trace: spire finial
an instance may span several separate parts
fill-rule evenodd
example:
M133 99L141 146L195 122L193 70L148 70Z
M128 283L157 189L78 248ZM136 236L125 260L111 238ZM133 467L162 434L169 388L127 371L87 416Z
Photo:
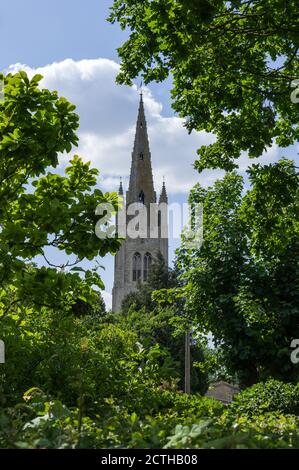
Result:
M143 82L141 79L140 85L140 89L139 87L140 91L140 95L142 99L143 93Z

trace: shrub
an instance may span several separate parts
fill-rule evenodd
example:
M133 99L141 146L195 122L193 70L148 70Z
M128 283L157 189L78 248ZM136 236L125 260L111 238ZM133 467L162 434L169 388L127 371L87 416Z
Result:
M248 417L242 417L238 418L233 422L227 422L225 415L221 419L202 420L191 425L177 425L172 433L167 439L167 443L164 448L253 448L299 448L299 435L298 431L299 417L292 415L284 415L273 413L269 413L252 419Z
M233 404L230 405L229 411L232 415L253 416L262 414L273 411L274 412L288 413L298 415L299 413L299 387L295 385L274 380L271 379L264 383L258 383L245 390L236 396Z

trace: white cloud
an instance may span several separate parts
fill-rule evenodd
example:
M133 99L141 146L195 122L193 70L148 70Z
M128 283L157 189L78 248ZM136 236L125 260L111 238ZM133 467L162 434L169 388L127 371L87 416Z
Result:
M76 105L80 120L80 127L79 131L80 145L75 151L101 171L100 184L105 191L117 190L120 175L126 181L129 175L131 154L133 144L138 104L138 91L136 86L130 87L116 85L115 78L120 66L116 62L103 58L76 61L69 59L34 69L24 64L15 64L10 66L8 71L15 72L21 69L26 70L30 77L39 72L43 77L42 86L56 90ZM183 120L177 117L164 117L162 106L153 96L150 90L144 87L144 100L146 111L155 185L158 194L162 184L163 175L165 176L168 193L187 193L195 183L199 182L206 187L224 174L220 171L207 170L200 174L192 167L197 155L196 150L202 145L213 142L214 138L212 134L193 132L190 136L183 125ZM258 162L263 164L278 160L280 153L279 149L275 144L259 159L249 159L244 153L239 160L240 173L244 174L249 164ZM62 165L67 161L63 156Z
M120 66L116 62L102 58L76 61L69 59L34 69L22 64L11 65L9 71L14 72L23 68L31 76L36 73L44 75L42 86L56 90L76 105L80 120L79 132L80 146L74 151L90 162L101 171L100 185L105 191L116 190L119 184L119 177L122 176L125 182L129 175L131 155L133 144L139 97L137 87L120 86L115 84L115 78ZM159 193L162 183L163 176L165 176L168 193L187 193L196 182L200 182L203 186L210 186L224 172L208 170L199 175L193 167L197 149L202 145L213 142L214 138L212 134L194 132L189 136L183 125L183 120L177 117L164 117L162 106L153 96L149 89L144 87L144 97L156 191ZM278 159L278 149L274 146L259 161L264 163ZM249 163L254 163L244 155L240 159L240 171L244 173ZM64 157L61 163L66 163Z
M31 76L38 72L44 76L41 85L50 89L58 90L59 94L66 97L77 106L77 111L80 116L80 127L79 132L80 142L79 149L75 149L85 160L91 160L92 164L101 171L101 184L104 190L116 190L121 175L125 180L129 176L131 155L133 144L139 98L137 86L129 87L116 85L114 81L120 65L110 60L99 58L99 59L75 61L69 59L34 69L22 64L17 64L10 66L9 71L14 72L21 69L25 70ZM196 157L196 149L201 145L212 141L212 136L205 133L193 133L189 136L183 125L183 120L177 117L162 117L162 105L154 99L149 89L144 87L144 97L156 191L159 193L164 175L166 179L168 193L183 193L188 192L195 182L201 180L203 184L211 181L211 171L208 180L193 169L193 163Z

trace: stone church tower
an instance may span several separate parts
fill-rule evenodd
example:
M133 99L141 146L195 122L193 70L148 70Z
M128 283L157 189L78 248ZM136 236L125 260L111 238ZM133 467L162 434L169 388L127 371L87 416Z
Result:
M115 313L120 310L122 301L127 294L136 289L137 283L146 281L152 262L160 251L168 265L168 232L167 209L168 200L164 181L158 204L156 198L153 181L150 150L142 94L140 99L134 145L132 155L129 186L124 203L125 209L122 222L127 228L134 219L135 209L147 212L146 222L140 228L140 223L136 225L139 229L138 236L132 236L127 229L127 236L123 241L120 248L115 257L114 284L112 294L112 309ZM116 226L120 228L120 214L116 219ZM120 182L119 195L123 197L123 188Z

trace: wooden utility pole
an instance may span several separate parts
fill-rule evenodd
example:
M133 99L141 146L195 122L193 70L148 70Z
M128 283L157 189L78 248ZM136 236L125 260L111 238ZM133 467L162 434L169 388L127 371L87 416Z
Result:
M185 393L190 394L190 375L191 365L190 350L191 334L189 329L187 329L185 335L185 387L184 389Z

